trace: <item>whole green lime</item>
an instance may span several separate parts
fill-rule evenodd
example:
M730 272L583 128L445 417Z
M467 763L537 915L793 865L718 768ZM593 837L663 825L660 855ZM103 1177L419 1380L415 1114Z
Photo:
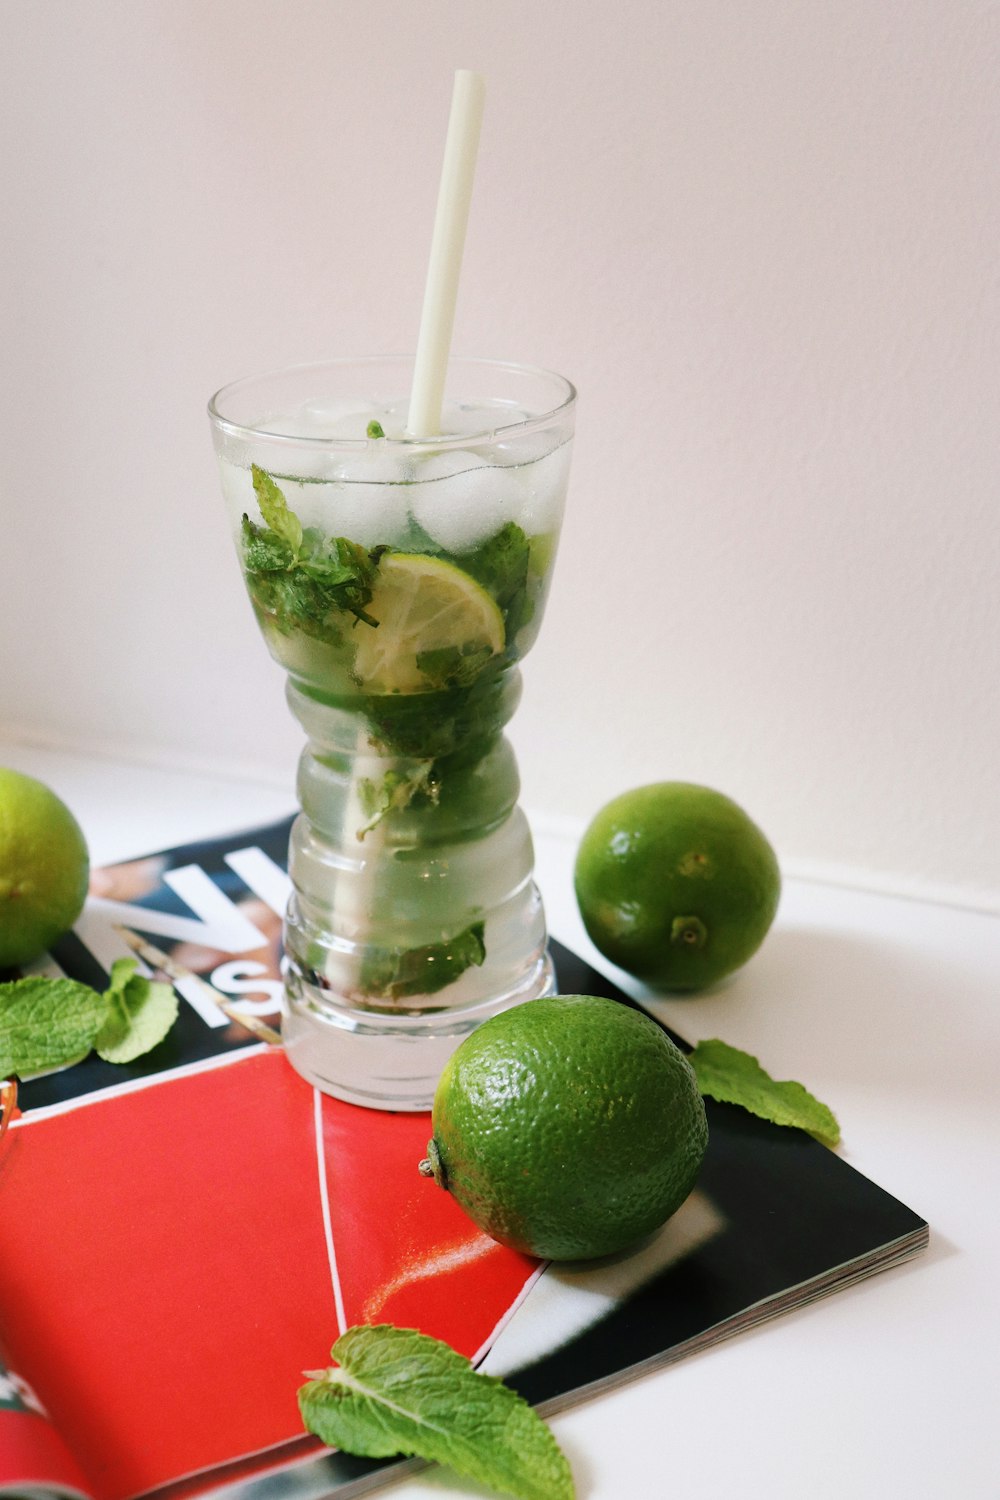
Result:
M734 801L716 790L685 782L662 782L627 791L602 808L587 828L578 851L575 869L575 891L586 930L597 948L614 963L653 986L688 992L709 986L743 965L760 947L776 914L782 885L778 860L764 833Z
M84 906L88 886L89 864L87 845L78 823L64 803L45 784L14 770L0 768L0 968L24 964L44 953L54 941L71 927Z
M603 997L566 995L528 1001L490 1019L465 1039L446 1065L435 1093L428 1156L420 1170L450 1192L477 1226L501 1243L544 1259L575 1260L596 1258L629 1248L661 1226L680 1207L695 1183L708 1140L705 1110L690 1063L660 1027L645 1014Z

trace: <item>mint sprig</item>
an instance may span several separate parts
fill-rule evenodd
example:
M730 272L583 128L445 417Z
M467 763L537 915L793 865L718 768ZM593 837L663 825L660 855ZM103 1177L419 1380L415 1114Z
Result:
M284 542L293 554L297 554L302 545L303 529L298 517L290 510L282 492L270 475L254 463L251 470L253 486L263 518L268 528Z
M573 1500L575 1492L569 1466L548 1427L526 1401L499 1379L474 1372L469 1361L445 1344L418 1332L387 1324L349 1328L336 1342L331 1353L338 1366L316 1373L297 1393L305 1427L329 1446L364 1457L415 1456L446 1465L463 1476L522 1500Z
M831 1148L840 1141L840 1127L831 1110L796 1081L775 1081L761 1066L757 1058L718 1039L709 1039L698 1044L689 1057L701 1093L718 1101L737 1105L760 1117L778 1125L799 1127Z
M83 1057L90 1051L107 1015L106 999L88 986L71 980L31 976L0 985L0 1078L12 1075L23 1075L64 1066Z
M69 979L32 976L0 985L0 1078L12 1075L23 1076L63 1067L83 1059L94 1048L107 1061L119 1064L134 1061L162 1041L178 1016L178 1005L171 986L136 974L137 960L126 957L113 963L110 986L103 994L86 985Z
M153 981L136 973L137 961L125 956L112 964L110 985L103 998L107 1003L106 1018L94 1042L95 1049L104 1061L120 1064L131 1062L149 1051L167 1036L178 1016L178 1003L172 985L159 981Z
M382 546L369 550L345 537L326 538L317 528L303 528L300 520L288 506L284 494L273 478L257 465L252 465L253 485L265 526L259 526L244 513L240 524L245 580L254 604L286 635L296 629L336 645L342 637L345 613L373 628L379 623L365 609L372 596L379 561L386 548Z

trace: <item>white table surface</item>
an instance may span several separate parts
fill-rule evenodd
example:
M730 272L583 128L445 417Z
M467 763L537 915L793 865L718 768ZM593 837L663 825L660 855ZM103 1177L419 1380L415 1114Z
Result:
M797 1077L833 1108L842 1122L844 1159L923 1215L931 1224L931 1247L917 1260L550 1419L572 1465L580 1500L656 1500L670 1496L737 1497L741 1500L997 1500L1000 1494L997 1398L1000 1394L1000 1217L996 1205L1000 1183L1000 918L992 915L787 879L776 924L759 954L725 988L699 998L650 1002L650 1007L692 1042L714 1035L752 1051L775 1077ZM291 776L286 790L202 774L95 759L0 741L0 762L42 778L68 802L84 828L95 865L267 821L292 810ZM571 890L574 830L552 828L535 816L537 869L552 932L638 995L636 987L602 961L585 937ZM437 1470L384 1489L399 1500L487 1494Z

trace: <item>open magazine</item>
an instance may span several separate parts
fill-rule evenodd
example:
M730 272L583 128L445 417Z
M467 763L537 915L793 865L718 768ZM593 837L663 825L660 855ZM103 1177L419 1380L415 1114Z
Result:
M113 960L131 952L173 982L183 1002L177 1025L156 1051L123 1068L96 1058L21 1084L15 1117L0 1145L0 1495L125 1500L154 1493L159 1500L210 1495L229 1500L341 1500L376 1489L416 1461L371 1461L329 1451L303 1431L295 1397L305 1371L323 1367L338 1333L358 1322L392 1322L442 1338L548 1413L905 1259L927 1244L927 1223L809 1137L708 1100L710 1144L697 1189L659 1234L635 1253L588 1265L547 1266L490 1241L417 1168L430 1133L429 1115L380 1113L324 1097L290 1068L277 1041L281 917L287 897L287 822L97 870L81 921L53 952L51 969L103 988ZM553 944L560 989L630 1001L577 956Z

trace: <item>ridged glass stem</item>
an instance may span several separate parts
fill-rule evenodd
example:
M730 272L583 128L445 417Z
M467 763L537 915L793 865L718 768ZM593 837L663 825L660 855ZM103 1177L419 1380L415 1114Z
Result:
M540 901L532 880L533 852L527 822L517 804L519 782L513 750L501 731L520 695L520 672L514 667L503 674L480 715L469 704L464 734L456 738L451 722L447 757L404 755L405 730L389 746L378 708L362 700L333 706L288 683L289 705L309 737L300 762L298 787L301 810L291 837L290 870L294 891L287 919L286 952L301 983L361 1009L413 1013L474 1005L500 991L518 991L544 959L545 929Z

